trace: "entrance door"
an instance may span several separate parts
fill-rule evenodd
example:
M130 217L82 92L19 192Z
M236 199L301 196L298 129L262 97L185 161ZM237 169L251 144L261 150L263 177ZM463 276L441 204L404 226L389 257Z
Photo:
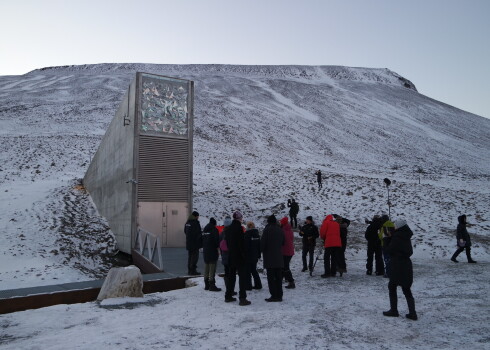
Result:
M142 228L160 237L161 245L163 247L185 247L185 241L184 226L187 219L188 205L184 202L138 202L138 225Z

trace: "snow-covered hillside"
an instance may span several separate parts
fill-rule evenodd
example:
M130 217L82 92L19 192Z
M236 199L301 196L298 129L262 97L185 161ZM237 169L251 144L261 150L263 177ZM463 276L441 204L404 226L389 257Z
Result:
M310 214L319 222L327 213L337 213L353 220L351 239L355 249L363 249L364 218L388 210L385 176L394 181L391 187L392 217L404 216L416 232L416 255L440 258L453 251L456 216L466 212L475 236L475 256L488 253L490 193L490 120L462 111L419 94L412 82L389 70L330 66L266 66L102 64L44 68L19 76L0 76L0 139L1 247L0 289L102 277L110 265L110 256L114 251L114 241L104 220L96 215L89 198L77 182L83 175L136 70L195 80L194 205L203 217L216 217L219 221L234 208L241 208L246 218L262 225L265 216L272 212L285 213L284 203L293 196L300 204L300 220ZM314 172L320 168L324 175L324 188L318 192Z

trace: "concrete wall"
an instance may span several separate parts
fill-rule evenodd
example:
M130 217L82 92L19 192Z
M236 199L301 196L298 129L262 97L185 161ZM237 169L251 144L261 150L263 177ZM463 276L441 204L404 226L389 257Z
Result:
M131 84L94 157L84 178L84 185L90 194L100 214L108 220L111 229L115 235L120 250L130 254L132 245L132 235L135 212L135 184L127 181L135 178L134 150L135 130L135 100L137 84L136 77Z

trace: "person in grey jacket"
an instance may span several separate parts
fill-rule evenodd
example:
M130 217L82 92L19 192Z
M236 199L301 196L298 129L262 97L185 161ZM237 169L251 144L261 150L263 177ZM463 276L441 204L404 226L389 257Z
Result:
M458 263L457 256L464 250L466 250L466 254L468 263L476 263L476 261L472 259L471 254L471 239L469 234L466 228L467 220L466 215L462 215L458 217L457 234L456 233L457 239L457 244L458 248L455 252L451 258L451 261Z
M284 245L285 237L284 232L278 224L275 215L268 216L267 223L268 223L264 229L261 241L261 248L263 256L263 263L264 267L267 271L267 277L269 289L271 295L272 296L264 300L268 302L281 302L283 296L282 283L284 262L282 252L282 246Z

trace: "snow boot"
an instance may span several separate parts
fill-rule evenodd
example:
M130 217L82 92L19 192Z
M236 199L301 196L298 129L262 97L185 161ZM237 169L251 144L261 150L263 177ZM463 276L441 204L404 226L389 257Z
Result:
M209 290L210 286L209 280L205 278L204 280L205 286L204 290L205 288L205 290Z
M236 298L232 297L225 297L225 302L233 302L237 300Z
M411 298L406 298L409 312L410 313L406 314L406 318L413 320L417 320L417 316L415 308L415 302L413 297Z
M222 289L217 287L218 286L216 286L214 281L213 281L209 283L209 291L217 292L222 291Z
M366 275L372 275L372 270L367 270L366 273Z
M472 259L467 262L469 263L478 263L474 260Z
M391 310L385 311L384 310L383 315L389 317L399 317L399 314L397 310L395 310L389 309Z
M306 272L308 270L307 267L303 267L301 271L302 272Z
M287 289L294 289L295 287L295 283L294 281L290 281L288 285L284 287Z
M246 306L251 304L252 303L245 298L240 298L239 305L242 306Z

